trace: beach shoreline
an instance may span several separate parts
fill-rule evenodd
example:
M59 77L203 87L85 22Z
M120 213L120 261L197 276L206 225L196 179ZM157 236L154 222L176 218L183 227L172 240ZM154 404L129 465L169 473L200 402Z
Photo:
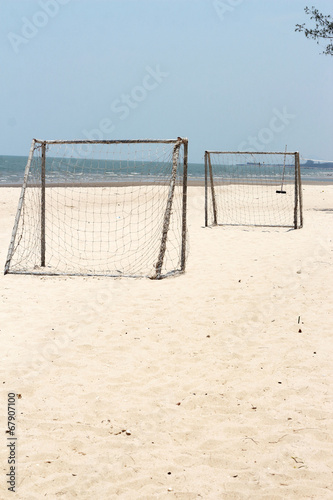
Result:
M117 182L83 182L63 183L59 182L51 183L47 183L45 187L120 187L137 186L166 185L165 181L160 183L157 181L146 182L121 181ZM322 185L333 185L333 181L325 180L327 181L320 180L316 181L312 180L302 180L302 185L313 185L317 186ZM188 176L187 184L188 186L197 187L204 187L205 183L204 179L192 179ZM235 185L268 185L264 182L240 182L228 182L228 184ZM0 184L0 188L21 188L23 184L9 183L7 184ZM280 186L280 183L277 179L274 184L270 179L267 184ZM28 187L36 187L34 184ZM288 183L289 187L292 184Z

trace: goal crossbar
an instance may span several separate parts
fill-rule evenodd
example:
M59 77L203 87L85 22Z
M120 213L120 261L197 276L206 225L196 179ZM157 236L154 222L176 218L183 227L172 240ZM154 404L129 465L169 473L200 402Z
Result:
M183 142L188 139L181 138L176 139L158 140L151 139L153 140L146 139L132 140L47 140L33 139L34 143L45 144L176 144L179 142Z

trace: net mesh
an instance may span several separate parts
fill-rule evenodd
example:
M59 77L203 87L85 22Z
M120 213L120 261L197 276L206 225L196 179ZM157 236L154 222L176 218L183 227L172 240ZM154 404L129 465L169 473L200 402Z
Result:
M295 177L297 173L295 153L221 153L207 152L207 179L208 189L207 212L208 224L258 226L281 227L294 227L295 189ZM297 215L299 226L300 222L299 211Z
M170 192L173 164L177 159L177 171L166 248L160 275L165 275L181 270L183 171L183 147L178 148L179 152L178 161L175 154L175 143L120 143L109 144L61 144L55 143L46 145L45 180L45 267L41 267L42 225L42 146L36 142L27 181L22 208L11 258L9 272L51 274L68 274L126 276L154 276L156 263L159 255L167 202Z

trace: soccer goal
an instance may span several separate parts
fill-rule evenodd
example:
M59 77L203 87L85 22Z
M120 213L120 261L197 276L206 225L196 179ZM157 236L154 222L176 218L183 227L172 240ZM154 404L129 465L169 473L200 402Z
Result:
M299 156L299 152L241 152L205 151L205 226L216 225L233 225L301 228L303 224L301 182Z
M51 275L88 275L148 277L157 279L185 271L186 258L187 145L187 139L180 138L173 140L65 141L33 139L28 159L4 273Z

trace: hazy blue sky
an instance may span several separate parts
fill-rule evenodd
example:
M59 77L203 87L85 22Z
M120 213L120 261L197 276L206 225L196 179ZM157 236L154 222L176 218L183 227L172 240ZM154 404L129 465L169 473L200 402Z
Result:
M289 151L299 150L303 157L333 160L332 124L333 108L332 103L333 57L320 55L323 48L294 30L296 23L309 22L303 7L314 4L327 15L332 12L332 0L151 0L0 0L1 38L1 119L0 154L27 155L32 137L43 139L71 139L88 138L111 139L189 137L190 162L202 161L204 149L283 151L287 143Z

